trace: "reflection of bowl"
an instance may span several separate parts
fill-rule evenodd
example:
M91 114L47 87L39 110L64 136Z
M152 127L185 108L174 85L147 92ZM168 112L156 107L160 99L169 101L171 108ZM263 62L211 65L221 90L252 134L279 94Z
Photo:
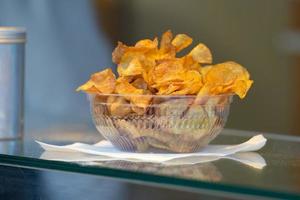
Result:
M205 163L200 163L189 165L191 164L185 165L167 165L155 163L134 162L122 161L103 161L101 162L93 162L92 166L93 165L97 165L112 168L141 172L145 172L174 177L181 177L186 179L203 180L201 181L217 182L221 181L223 177L221 173L217 167L213 163L209 162Z
M113 145L122 150L129 151L142 152L146 151L149 147L163 149L174 152L194 152L206 145L217 136L225 125L229 112L232 95L203 96L204 97L188 96L170 96L148 95L123 95L111 94L109 95L99 94L90 96L92 114L95 125L98 130L107 140L111 141ZM151 99L151 104L145 109L138 108L125 99L134 99Z

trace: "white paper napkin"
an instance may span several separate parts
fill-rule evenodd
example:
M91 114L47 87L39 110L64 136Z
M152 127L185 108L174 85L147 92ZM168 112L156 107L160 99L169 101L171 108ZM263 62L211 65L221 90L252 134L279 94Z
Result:
M123 152L115 148L110 142L105 140L100 142L93 145L81 143L73 143L75 144L61 146L48 144L42 142L36 141L45 151L49 151L69 153L75 152L82 153L81 157L82 161L92 161L93 159L116 160L123 160L145 162L164 163L168 162L172 160L176 161L176 159L191 157L189 162L191 163L191 159L194 157L211 157L215 159L219 159L221 157L225 157L240 152L245 152L256 151L262 148L265 144L267 140L263 135L256 135L247 141L243 143L236 145L209 145L198 152L192 153L143 153ZM102 158L96 158L92 156L102 156ZM237 159L233 155L232 159ZM79 161L77 156L77 161ZM67 161L67 155L66 158Z

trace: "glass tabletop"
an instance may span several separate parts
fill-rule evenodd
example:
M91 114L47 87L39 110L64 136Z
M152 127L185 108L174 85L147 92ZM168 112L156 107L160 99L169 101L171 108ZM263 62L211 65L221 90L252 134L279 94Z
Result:
M47 130L33 131L26 134L23 140L14 140L0 141L0 163L5 164L46 169L52 169L110 177L124 179L128 181L139 181L143 183L158 184L170 187L178 187L184 189L203 190L208 190L238 194L280 198L300 198L300 137L263 133L268 140L266 146L258 152L251 152L239 153L231 157L224 158L216 157L209 157L201 158L201 161L192 164L168 165L153 163L121 161L74 162L68 162L53 160L48 160L53 158L53 152L44 152L42 148L34 141L37 140L52 144L69 144L75 142L96 143L102 139L99 134L92 132L78 131L62 129L56 130ZM236 144L247 140L252 136L262 133L225 129L213 142L215 144Z

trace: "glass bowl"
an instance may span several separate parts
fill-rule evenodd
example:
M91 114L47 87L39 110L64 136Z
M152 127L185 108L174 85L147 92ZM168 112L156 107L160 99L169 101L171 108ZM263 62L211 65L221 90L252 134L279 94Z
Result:
M231 94L211 96L203 96L199 97L190 95L180 96L144 95L130 95L108 94L98 94L96 95L89 95L92 116L95 126L105 139L109 140L114 146L123 151L140 152L145 152L150 148L156 148L178 153L189 152L194 152L205 146L219 134L225 125L228 116L233 95ZM151 103L145 108L138 107L130 103L127 99L134 99L139 101L150 100Z

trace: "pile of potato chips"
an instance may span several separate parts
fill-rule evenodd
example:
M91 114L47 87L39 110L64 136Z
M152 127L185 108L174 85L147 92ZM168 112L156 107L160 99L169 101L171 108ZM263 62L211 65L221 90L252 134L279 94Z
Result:
M177 53L191 45L193 39L185 34L177 34L174 38L171 31L167 31L162 35L160 43L156 37L152 40L148 39L140 40L133 46L128 46L119 42L112 54L112 59L117 65L118 78L114 75L111 69L106 69L100 72L93 74L88 82L87 82L76 90L94 94L116 94L125 95L120 99L111 99L112 104L114 101L123 102L129 102L133 107L133 111L137 113L144 113L147 107L151 102L151 95L194 95L200 96L236 93L240 98L244 98L253 82L247 70L237 63L231 61L212 65L212 55L208 47L201 43L195 46L187 55L180 57L176 57Z

